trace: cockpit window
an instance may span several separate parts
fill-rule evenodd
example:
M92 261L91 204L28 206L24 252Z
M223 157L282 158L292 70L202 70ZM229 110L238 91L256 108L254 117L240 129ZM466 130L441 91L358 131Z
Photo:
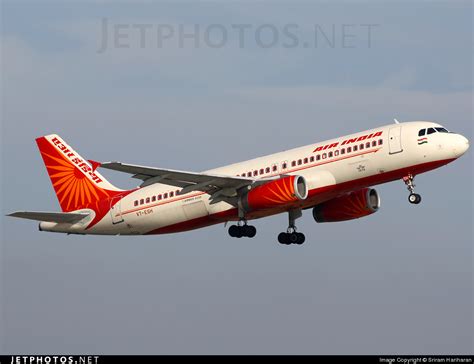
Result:
M438 127L434 129L437 129L435 130L441 133L448 133L450 132L446 129L442 127Z
M426 133L426 129L422 129L418 132L420 133L418 134L420 137L425 135Z
M437 131L433 128L429 128L427 132L428 135L431 134L435 133Z

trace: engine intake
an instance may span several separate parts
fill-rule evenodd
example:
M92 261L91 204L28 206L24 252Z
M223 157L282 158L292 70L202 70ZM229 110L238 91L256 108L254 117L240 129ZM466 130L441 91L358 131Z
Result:
M247 192L242 198L242 206L247 211L261 210L274 208L293 203L307 198L308 190L305 178L302 176L288 176L265 184L254 188Z
M313 216L316 222L320 223L325 222L337 222L355 219L370 215L378 211L380 204L380 197L375 189L365 188L340 197L335 198L314 207L313 212Z

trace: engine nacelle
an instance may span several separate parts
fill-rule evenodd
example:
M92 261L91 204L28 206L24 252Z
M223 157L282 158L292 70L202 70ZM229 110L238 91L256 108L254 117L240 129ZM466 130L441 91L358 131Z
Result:
M336 222L350 220L360 218L374 213L380 208L380 197L375 189L365 188L360 190L352 192L346 195L339 197L333 199L316 206L313 210L313 216L317 223L328 222Z
M247 192L241 199L242 206L245 211L251 211L269 209L278 207L302 200L306 199L308 194L308 190L305 178L302 176L289 176L275 180L254 188Z

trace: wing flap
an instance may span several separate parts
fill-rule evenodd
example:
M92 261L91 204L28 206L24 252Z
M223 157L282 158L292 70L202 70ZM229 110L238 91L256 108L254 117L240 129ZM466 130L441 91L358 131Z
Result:
M62 223L69 223L73 224L83 219L89 215L88 213L73 213L51 212L46 212L24 211L18 211L7 215L7 216L40 221Z

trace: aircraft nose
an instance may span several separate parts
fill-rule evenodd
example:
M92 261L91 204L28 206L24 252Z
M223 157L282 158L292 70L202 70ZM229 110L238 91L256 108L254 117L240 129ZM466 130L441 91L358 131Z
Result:
M466 152L469 148L470 144L469 145L469 140L465 137L461 135L457 135L456 141L455 142L453 146L453 151L456 158L460 157L461 156L466 153Z

